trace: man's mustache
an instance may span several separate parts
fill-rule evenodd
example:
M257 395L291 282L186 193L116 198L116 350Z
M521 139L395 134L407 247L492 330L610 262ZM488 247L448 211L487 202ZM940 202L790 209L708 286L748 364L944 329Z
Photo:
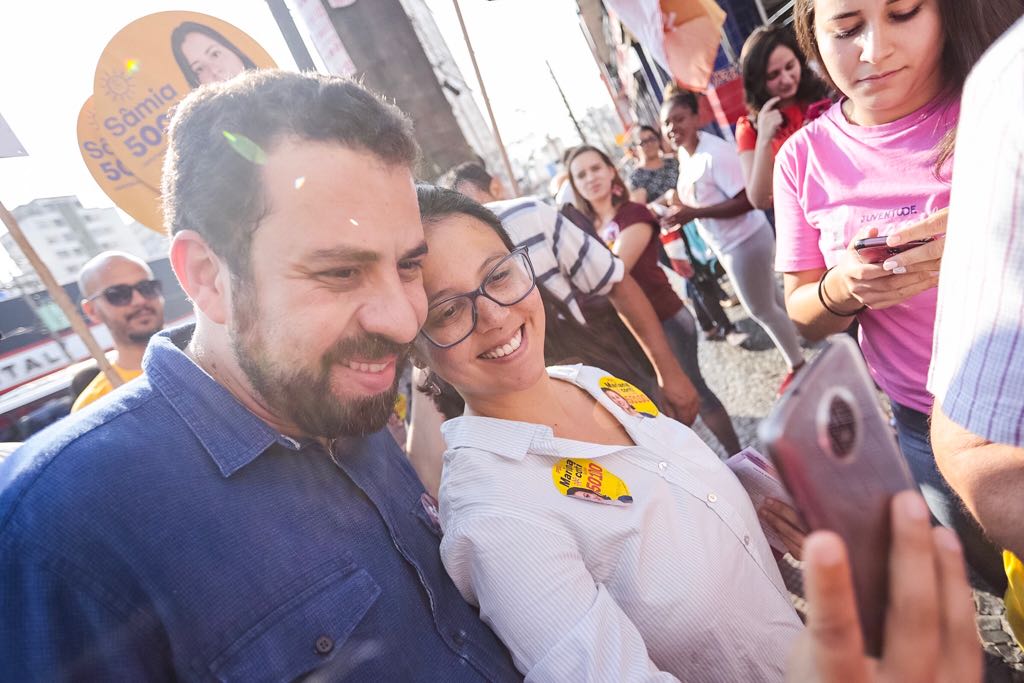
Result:
M148 305L143 305L137 310L128 315L127 320L130 321L140 315L144 313L148 313L154 316L158 315L155 309Z
M397 356L399 365L410 352L412 347L412 343L400 343L381 335L371 334L342 340L326 353L323 358L323 364L325 369L337 364L342 364L354 358L358 359L363 362L369 362L389 356Z

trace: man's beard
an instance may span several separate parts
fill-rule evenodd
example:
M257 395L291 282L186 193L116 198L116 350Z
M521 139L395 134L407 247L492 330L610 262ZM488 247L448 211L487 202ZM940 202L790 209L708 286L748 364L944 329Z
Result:
M152 337L163 329L163 316L161 312L159 315L154 307L146 305L139 308L139 310L133 313L132 317L140 313L147 312L154 316L155 322L151 329L124 333L128 340L134 344L147 344ZM125 324L126 327L131 324L130 318Z
M233 312L236 323L230 334L236 361L263 402L278 415L299 427L307 436L333 438L344 436L366 436L383 428L394 408L400 371L411 349L411 344L401 344L380 335L366 335L342 340L322 355L316 372L304 367L283 368L268 359L263 337L257 323L258 305L250 291L241 292L242 287L233 287ZM334 394L331 372L353 356L362 359L380 358L388 355L397 356L394 381L390 389L375 395L340 399Z

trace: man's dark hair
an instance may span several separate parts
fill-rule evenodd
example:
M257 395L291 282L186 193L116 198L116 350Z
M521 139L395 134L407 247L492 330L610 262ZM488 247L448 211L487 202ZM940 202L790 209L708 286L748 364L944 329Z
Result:
M178 103L168 131L168 147L164 164L162 186L164 221L171 235L186 229L198 232L218 256L226 260L239 277L247 275L252 236L268 209L263 194L260 167L282 138L297 138L314 142L332 142L353 150L373 154L386 164L414 167L419 153L410 121L400 110L351 80L322 74L263 70L246 72L228 81L201 86Z
M481 191L490 193L493 176L480 164L476 162L465 162L454 167L445 173L441 181L441 186L449 189L458 190L458 186L463 183L469 183Z

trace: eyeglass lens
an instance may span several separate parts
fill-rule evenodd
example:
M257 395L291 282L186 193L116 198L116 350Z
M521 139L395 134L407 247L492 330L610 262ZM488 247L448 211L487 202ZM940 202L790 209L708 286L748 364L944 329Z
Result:
M161 284L159 280L145 280L132 285L124 284L111 286L105 289L103 293L104 298L112 305L117 306L129 305L133 297L133 291L136 290L146 299L152 299L160 295L162 288Z
M430 309L423 330L431 340L440 345L452 345L463 339L471 333L475 325L474 307L476 298L480 293L502 306L512 305L523 299L533 287L534 279L524 253L515 253L500 261L489 273L481 284L481 289L475 293L457 296L441 302Z

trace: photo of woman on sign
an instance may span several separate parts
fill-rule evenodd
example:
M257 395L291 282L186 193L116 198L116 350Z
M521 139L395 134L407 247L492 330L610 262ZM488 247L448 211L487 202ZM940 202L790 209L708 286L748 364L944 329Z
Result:
M171 45L176 60L190 86L195 88L203 84L227 80L246 70L256 68L255 63L220 33L205 25L188 21L179 25L171 34Z

